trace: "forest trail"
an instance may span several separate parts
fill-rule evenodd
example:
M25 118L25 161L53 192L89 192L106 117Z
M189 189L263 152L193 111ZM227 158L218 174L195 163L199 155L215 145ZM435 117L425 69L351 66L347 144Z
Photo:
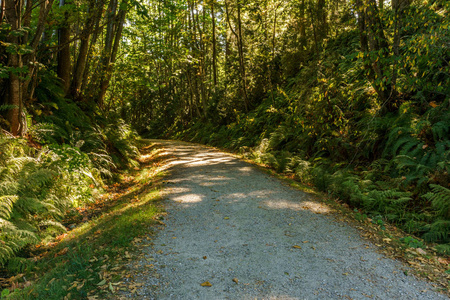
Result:
M285 185L280 181L260 171L251 165L229 155L200 145L174 141L159 141L171 158L164 196L168 214L165 219L165 228L156 234L151 244L145 250L145 256L139 263L146 271L135 278L138 288L132 299L402 299L448 299L443 295L434 292L431 285L406 274L407 267L378 253L375 246L361 238L358 231L346 224L336 220L325 205L314 201L309 195Z

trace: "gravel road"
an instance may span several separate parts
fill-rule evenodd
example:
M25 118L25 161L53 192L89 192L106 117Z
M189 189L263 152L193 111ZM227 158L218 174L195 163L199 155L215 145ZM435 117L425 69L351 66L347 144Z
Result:
M357 230L335 219L325 205L315 202L306 194L285 185L280 181L260 171L249 164L217 150L194 144L172 141L159 141L173 158L169 168L171 175L167 178L165 193L167 215L164 221L167 225L153 238L153 244L145 250L145 256L140 263L143 267L152 261L152 275L140 275L137 279L142 287L134 294L133 299L448 299L443 295L436 293L430 284L406 275L407 267L378 253L375 246L361 238ZM200 285L206 282L210 283L210 287Z

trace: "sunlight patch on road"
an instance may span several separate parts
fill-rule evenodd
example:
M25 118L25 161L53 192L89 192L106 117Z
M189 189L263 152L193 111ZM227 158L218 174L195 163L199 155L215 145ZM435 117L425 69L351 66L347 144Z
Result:
M197 203L202 201L203 199L201 195L197 194L185 194L175 197L173 197L173 201L181 203Z
M262 202L268 207L274 209L280 209L303 210L308 210L314 213L319 214L326 214L331 212L331 210L328 206L321 203L319 203L311 201L307 201L295 202L283 200L269 200Z

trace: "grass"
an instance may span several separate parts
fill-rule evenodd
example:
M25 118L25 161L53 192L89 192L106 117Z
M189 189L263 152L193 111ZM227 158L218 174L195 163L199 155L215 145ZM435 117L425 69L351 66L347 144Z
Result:
M107 192L100 197L95 202L83 208L72 211L66 223L75 222L69 226L74 228L54 241L34 249L35 257L29 259L28 270L9 279L9 289L4 289L1 299L104 299L114 298L121 290L125 291L129 288L123 279L127 277L127 263L133 260L138 242L144 239L150 239L155 225L159 224L163 208L159 205L160 195L160 180L164 174L160 168L160 162L163 158L159 154L158 150L150 146L142 148L141 167L120 174L121 181L108 187Z

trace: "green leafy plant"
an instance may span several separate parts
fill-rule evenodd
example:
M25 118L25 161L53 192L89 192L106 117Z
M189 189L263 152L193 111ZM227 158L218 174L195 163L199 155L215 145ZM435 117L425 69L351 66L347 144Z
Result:
M0 265L10 261L13 269L20 270L23 261L17 260L12 260L18 251L67 230L60 222L67 208L79 205L92 199L92 186L96 181L90 170L92 166L86 155L67 145L61 146L45 147L38 151L27 146L24 140L0 135L0 191Z
M400 238L400 241L403 243L408 247L413 248L424 248L424 243L410 236L408 236L406 237Z

